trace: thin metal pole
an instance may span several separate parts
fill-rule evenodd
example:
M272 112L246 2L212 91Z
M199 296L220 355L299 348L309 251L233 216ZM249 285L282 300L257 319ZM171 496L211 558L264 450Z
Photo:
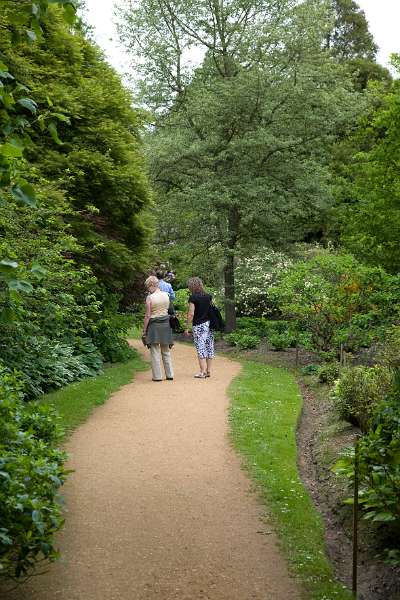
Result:
M354 478L354 490L353 513L353 553L352 586L352 591L354 598L357 598L357 570L358 540L358 503L359 481L359 440L357 439L355 446Z
M296 367L298 366L299 358L299 348L296 344L296 356L295 363Z
M340 346L340 364L342 367L343 363L343 343L341 343Z

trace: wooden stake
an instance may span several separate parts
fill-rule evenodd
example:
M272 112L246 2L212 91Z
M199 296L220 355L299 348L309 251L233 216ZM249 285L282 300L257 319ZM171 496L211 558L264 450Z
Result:
M357 598L357 567L358 545L358 503L359 481L359 440L357 439L355 446L354 478L354 491L353 514L353 552L352 585L352 592L355 599Z

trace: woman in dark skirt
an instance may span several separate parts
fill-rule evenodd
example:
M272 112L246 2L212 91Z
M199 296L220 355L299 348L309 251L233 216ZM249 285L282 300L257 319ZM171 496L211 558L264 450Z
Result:
M194 378L204 379L211 376L211 366L214 355L214 338L212 330L210 329L209 310L212 299L212 296L205 291L202 280L196 276L189 279L187 284L191 294L189 298L189 305L186 324L185 335L189 335L188 328L190 323L193 322L192 330L194 342L198 356L200 371Z
M170 350L173 344L173 340L168 311L170 301L168 293L161 291L159 287L159 280L154 276L150 276L145 282L146 289L149 293L146 299L146 310L143 327L143 337L147 346L149 347L151 356L152 376L153 381L163 381L162 363L164 368L165 374L167 380L173 380L174 376Z

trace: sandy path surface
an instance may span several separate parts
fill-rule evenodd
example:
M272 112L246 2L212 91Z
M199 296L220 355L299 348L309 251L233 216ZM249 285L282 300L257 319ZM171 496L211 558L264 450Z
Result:
M59 537L62 559L51 567L45 575L37 577L16 592L7 595L6 600L293 600L301 597L295 584L289 577L274 536L261 520L262 510L250 489L251 485L227 439L227 386L240 370L239 364L221 357L216 359L213 377L208 380L193 380L196 365L194 349L185 345L176 345L173 351L175 381L151 382L149 371L138 374L134 382L122 388L83 425L72 435L67 446L71 466L75 471L64 488L67 506L66 527Z

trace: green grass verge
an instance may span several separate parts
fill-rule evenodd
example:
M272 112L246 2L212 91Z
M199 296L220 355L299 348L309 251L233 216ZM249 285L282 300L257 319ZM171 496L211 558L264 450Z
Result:
M80 424L85 421L95 407L104 403L112 393L116 391L121 387L131 382L135 372L146 369L147 365L137 352L133 358L124 363L119 363L106 367L100 375L73 383L61 389L43 396L41 402L45 404L52 405L56 408L61 418L61 424L67 434Z
M244 464L253 480L258 484L260 494L267 507L275 528L280 536L282 547L288 559L291 570L304 586L307 600L348 600L352 598L351 593L335 580L332 567L326 555L323 523L298 475L296 460L297 451L295 433L302 402L300 391L292 374L283 369L243 360L243 370L229 388L232 400L230 412L231 436L235 446L244 459Z

